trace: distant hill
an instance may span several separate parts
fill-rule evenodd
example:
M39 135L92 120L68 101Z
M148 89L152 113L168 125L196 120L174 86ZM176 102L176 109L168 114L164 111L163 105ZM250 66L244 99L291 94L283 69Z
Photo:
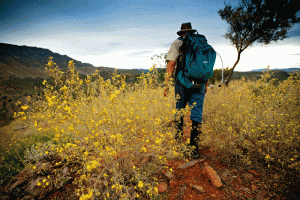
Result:
M300 72L300 68L286 68L282 69L273 69L271 70L283 71L288 73L292 73L292 72L296 71ZM252 70L252 72L261 72L267 70L265 69L254 69L256 70Z
M10 77L25 79L26 78L48 78L48 75L45 70L46 65L49 61L49 57L53 57L53 60L58 66L63 71L67 70L67 67L70 60L74 61L75 68L78 73L82 75L86 75L95 73L97 69L101 76L105 79L111 78L116 68L108 67L95 67L91 64L87 63L83 63L65 55L61 55L53 52L47 49L39 48L35 47L21 46L3 43L0 43L0 80L6 80ZM149 69L117 69L117 73L125 75L128 79L128 81L135 81L136 77L140 74L149 72Z
M232 80L237 79L241 79L243 77L250 80L257 80L261 78L261 76L265 70L252 70L254 71L241 72L237 72L239 71L234 72L232 76ZM290 75L289 72L281 70L273 70L273 69L269 72L271 72L271 78L275 78L279 80L280 81L286 80Z
M97 68L92 65L88 63L83 63L67 56L58 54L46 49L34 47L22 46L15 45L3 43L0 43L0 77L6 77L11 76L19 78L35 78L37 77L46 78L45 67L49 60L49 57L53 57L53 60L63 71L67 69L68 63L72 59L79 74L85 75L95 73Z

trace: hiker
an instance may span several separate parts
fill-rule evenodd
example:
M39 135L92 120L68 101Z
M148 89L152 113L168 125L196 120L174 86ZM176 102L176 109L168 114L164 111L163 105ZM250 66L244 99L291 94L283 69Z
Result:
M182 63L182 52L180 48L184 42L178 38L173 42L169 51L166 59L168 63L167 66L165 82L164 95L166 97L168 93L168 82L175 70L175 97L180 96L180 98L176 102L176 109L179 110L182 108L185 108L187 103L192 107L190 119L192 120L192 128L190 138L190 144L194 149L191 156L194 160L200 157L198 146L198 137L201 133L202 115L204 99L205 95L207 91L208 82L200 84L195 83L198 87L189 88L185 87L179 80L177 76L179 72L183 68ZM194 33L197 31L192 28L191 23L183 23L181 26L181 30L176 33L183 39L187 33ZM183 117L181 117L179 121L175 121L177 129L175 139L181 142L183 133Z

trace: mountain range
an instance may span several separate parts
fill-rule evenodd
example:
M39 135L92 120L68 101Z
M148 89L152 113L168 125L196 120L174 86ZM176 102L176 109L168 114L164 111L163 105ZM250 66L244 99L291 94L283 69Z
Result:
M292 73L296 71L300 72L300 68L284 68L280 69L273 69L271 70L278 71L283 71L288 73ZM266 70L267 69L254 69L256 70L252 70L252 72L262 72Z
M70 60L74 60L75 68L79 74L85 75L95 73L96 69L100 70L89 63L83 63L79 61L73 59L65 55L61 55L53 52L47 49L39 48L35 47L21 46L3 43L0 43L0 77L4 77L11 76L21 78L37 78L35 77L47 78L48 76L45 70L46 65L49 61L49 57L53 57L53 61L57 64L62 71L67 70L67 67Z

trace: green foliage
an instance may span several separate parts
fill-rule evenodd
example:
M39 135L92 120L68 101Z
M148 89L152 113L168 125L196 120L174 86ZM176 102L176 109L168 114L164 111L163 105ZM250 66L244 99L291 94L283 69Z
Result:
M21 134L17 136L12 137L11 140L12 142L9 149L5 149L2 147L0 147L0 156L1 160L0 175L1 184L0 185L4 185L10 181L16 174L25 168L26 164L25 162L24 164L25 156L25 152L29 149L34 145L44 144L45 143L52 140L54 138L54 134L50 133L46 133L42 134L35 134L25 135Z
M264 72L260 71L261 72L252 71L248 72L234 72L231 79L236 80L244 78L247 80L251 80L253 81L261 79L261 75L262 76ZM276 79L276 83L286 80L291 75L288 73L283 71L275 70L270 70L270 74L272 79Z
M32 93L32 94L36 92L35 89L35 88L39 90L39 92L42 87L42 83L44 79L42 78L27 78L21 79L23 78L13 77L12 76L8 78L3 79L5 78L0 79L0 87L5 89L3 90L11 94L10 90L11 88L14 92L15 93L19 93L23 92Z
M223 81L222 80L222 69L217 69L213 70L213 75L210 79L210 81L209 79L210 83L215 84L217 82ZM228 68L223 69L223 78L228 76L228 75L230 71L229 67L226 67Z
M13 120L12 116L9 115L9 110L7 108L7 104L6 100L3 100L2 104L2 108L0 108L0 126L6 125Z
M236 47L238 51L243 51L249 46L256 42L267 44L273 41L281 40L286 38L287 32L291 28L293 24L300 22L300 19L297 15L297 13L300 9L298 5L298 1L294 0L288 1L279 1L257 0L242 0L242 5L233 9L229 4L224 6L226 7L218 11L218 12L222 19L226 21L229 25L228 33L224 36Z
M158 68L158 82L162 83L163 81L164 83L165 78L166 68Z
M273 41L282 40L286 38L287 32L295 24L300 22L300 17L297 16L297 13L300 9L298 5L299 2L295 0L285 1L254 0L242 0L241 5L233 9L230 4L225 4L225 8L217 11L221 18L227 22L229 26L228 31L225 35L225 38L230 40L231 43L236 47L238 54L238 58L225 82L228 84L234 70L240 59L240 54L247 48L256 42L261 43L268 44Z
M260 79L264 72L262 71L250 71L246 72L234 72L232 76L232 80L238 80L242 79L255 81ZM287 79L290 75L290 74L284 71L278 70L270 70L271 77L272 79L276 79L275 83L279 84L278 83ZM222 81L222 69L216 69L213 71L213 75L210 79L210 83L214 84ZM223 74L224 72L223 77L228 77L231 71L232 70L228 67L224 69Z
M8 115L7 117L8 111L6 108L1 108L0 111L0 121L4 121L8 120Z

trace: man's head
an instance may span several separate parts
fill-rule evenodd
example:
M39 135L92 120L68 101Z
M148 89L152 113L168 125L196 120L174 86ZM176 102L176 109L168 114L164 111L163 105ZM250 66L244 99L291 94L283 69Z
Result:
M193 33L197 31L193 29L192 28L191 23L190 22L186 23L183 23L181 26L181 30L176 33L180 36L182 36L189 32L193 32Z

